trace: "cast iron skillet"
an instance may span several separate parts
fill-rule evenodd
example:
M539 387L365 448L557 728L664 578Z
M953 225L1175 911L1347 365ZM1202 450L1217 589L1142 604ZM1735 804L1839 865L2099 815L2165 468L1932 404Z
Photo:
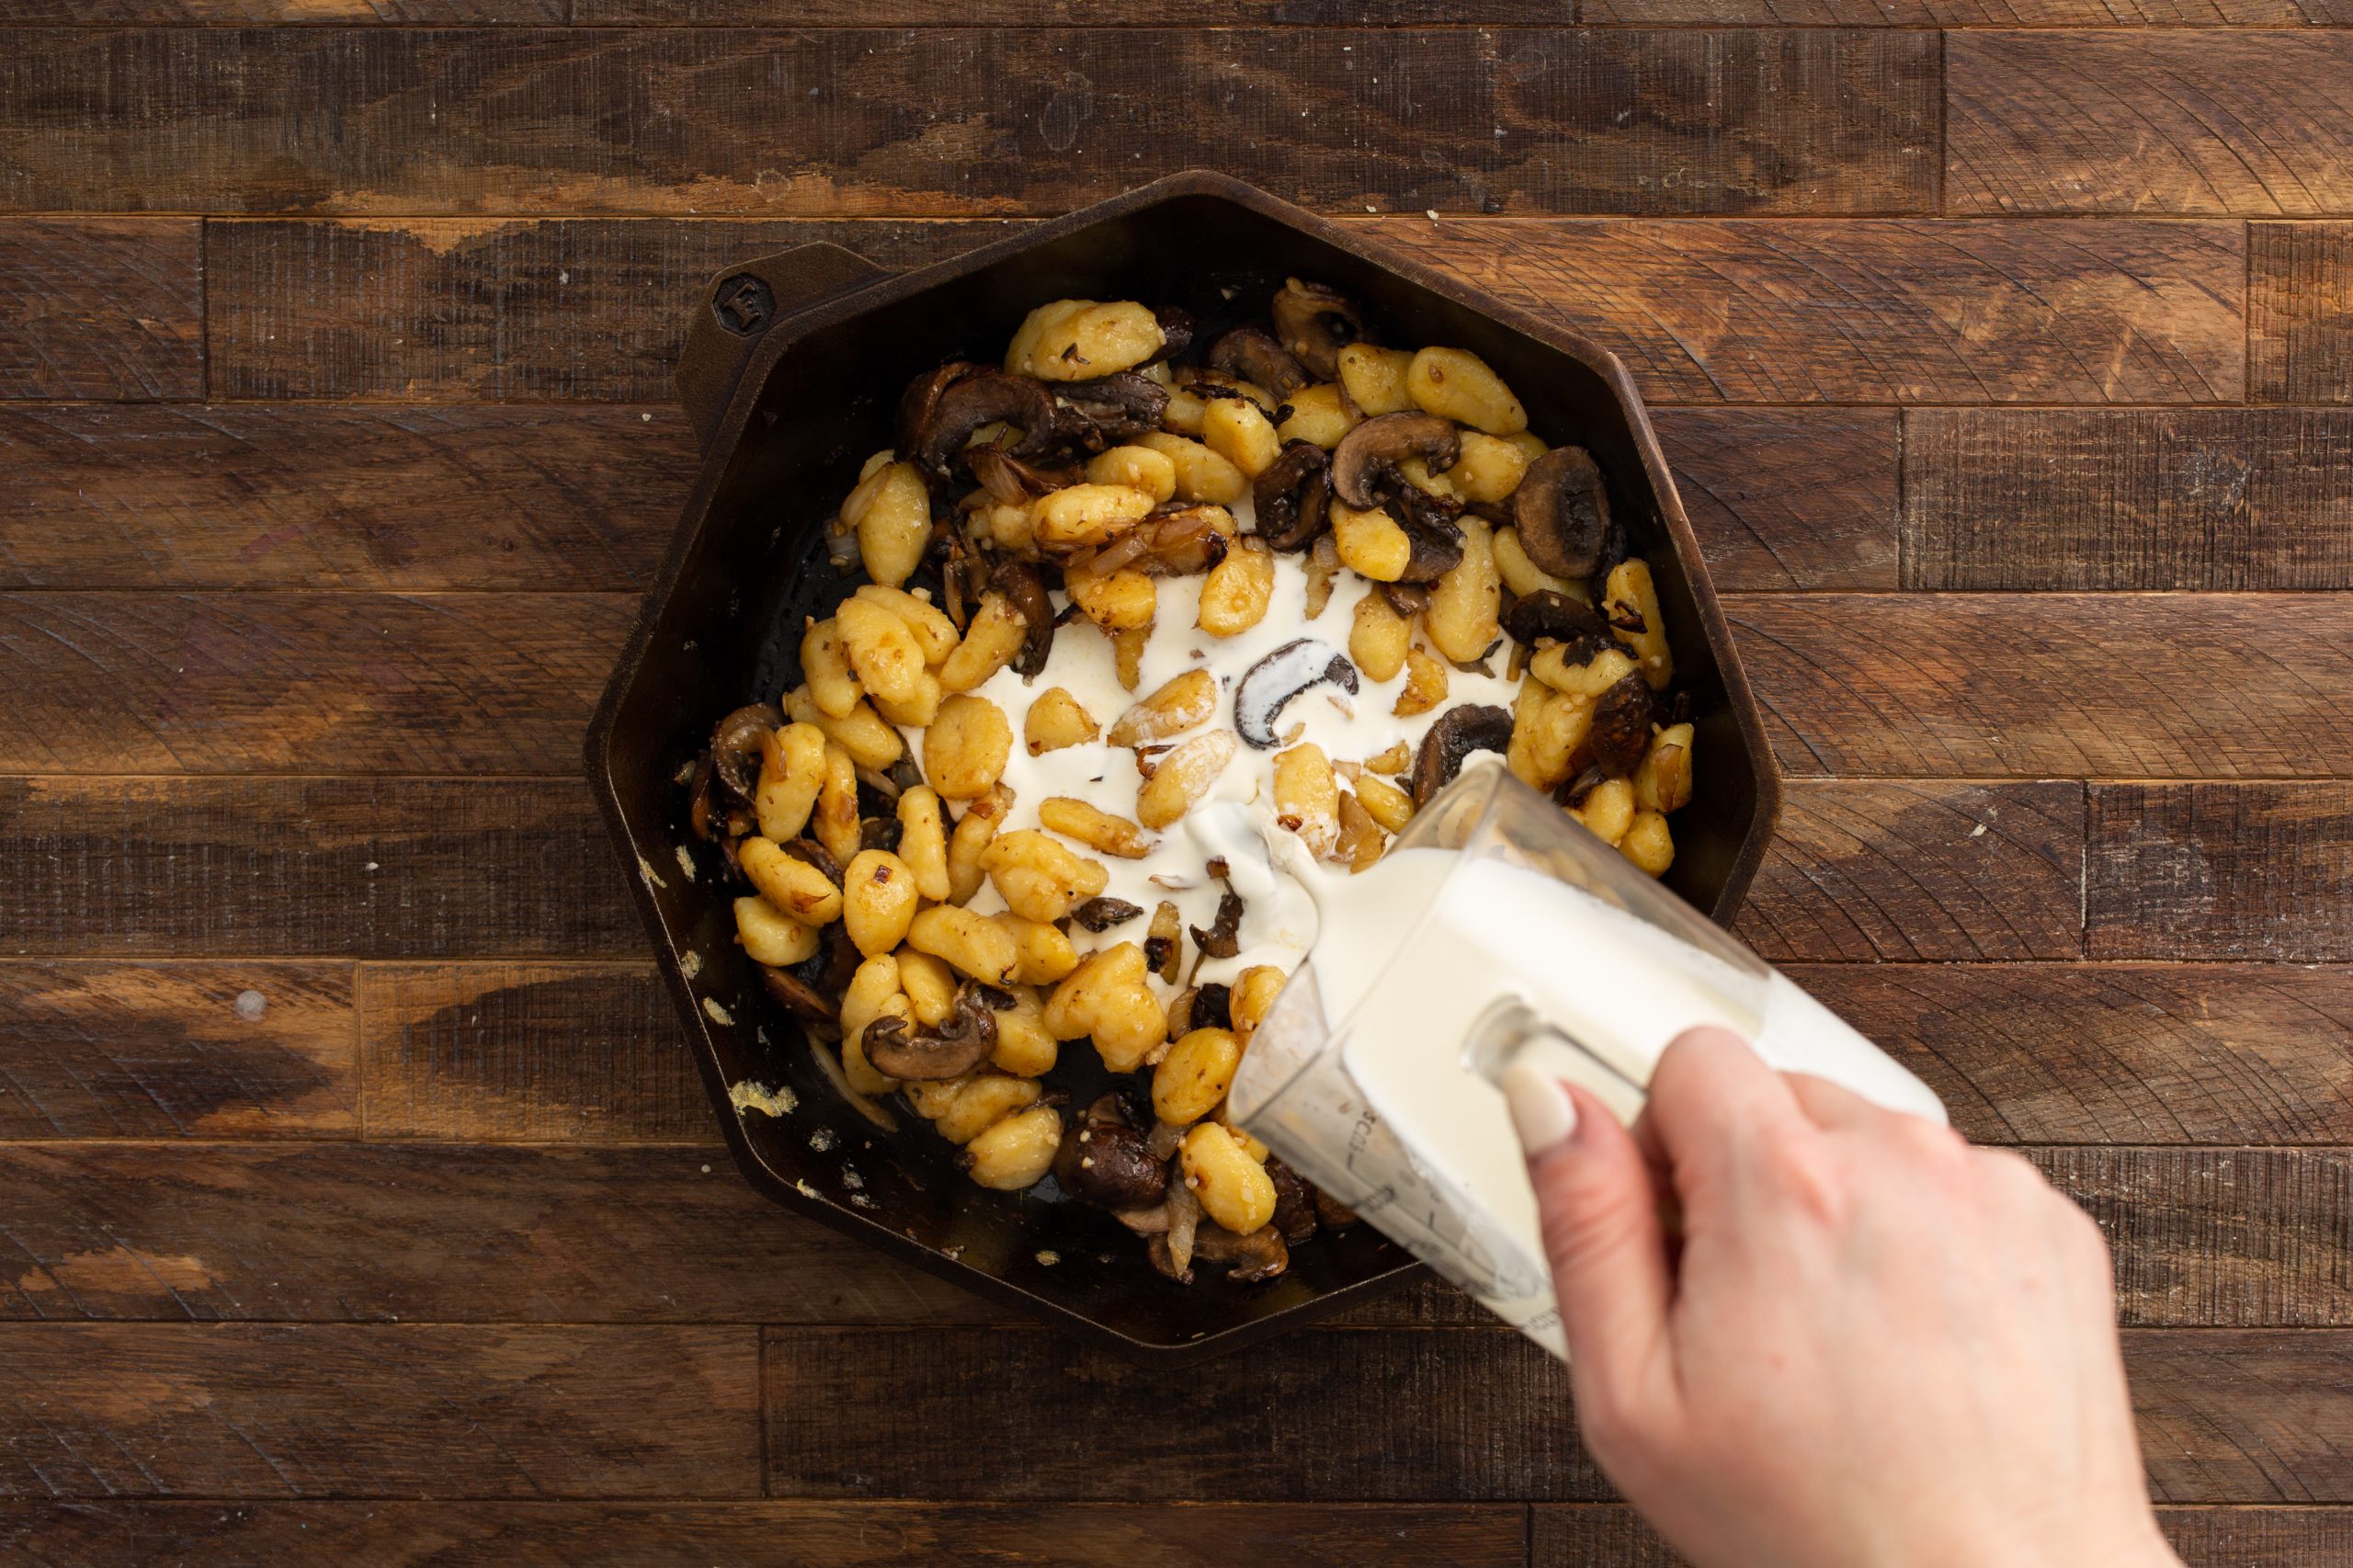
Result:
M1699 769L1696 799L1675 818L1678 854L1666 883L1722 924L1731 920L1770 837L1780 793L1761 722L1650 424L1623 367L1608 352L1233 179L1183 173L926 268L896 277L835 245L816 244L744 264L714 279L697 305L677 384L705 455L676 537L613 674L587 737L586 767L737 1163L756 1187L782 1203L893 1256L1151 1365L1176 1366L1237 1347L1391 1290L1419 1272L1407 1255L1362 1224L1302 1244L1283 1278L1254 1288L1209 1278L1181 1288L1153 1274L1135 1238L1081 1206L983 1191L953 1169L947 1144L903 1112L901 1133L881 1133L829 1089L790 1019L766 1001L753 966L737 949L714 858L687 832L681 773L722 712L790 686L802 613L828 614L846 585L824 563L818 539L867 455L892 443L892 407L908 378L955 355L993 360L1029 307L1063 296L1188 304L1212 328L1256 312L1288 274L1351 290L1399 345L1449 344L1479 353L1514 387L1539 434L1591 449L1654 573L1678 669L1693 694ZM788 1087L798 1108L780 1119L733 1109L728 1086L745 1079Z

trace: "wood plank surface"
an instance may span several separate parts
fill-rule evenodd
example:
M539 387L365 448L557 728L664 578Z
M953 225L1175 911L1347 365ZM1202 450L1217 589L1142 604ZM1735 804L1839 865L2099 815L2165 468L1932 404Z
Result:
M1019 1324L1019 1313L888 1259L757 1196L717 1149L210 1144L111 1142L0 1146L0 1319L198 1322L700 1323L924 1327ZM2120 1313L2131 1324L2198 1327L2353 1326L2353 1242L2347 1238L2353 1153L2331 1149L2072 1148L2029 1151L2055 1183L2102 1222L2116 1247ZM1495 1323L1462 1298L1433 1289L1357 1310L1350 1322L1385 1328Z
M1620 355L1647 397L1663 403L2201 403L2239 401L2245 387L2241 309L2245 272L2241 225L2210 222L1855 221L1832 223L1532 222L1493 225L1454 220L1381 224L1375 232L1415 258L1461 276L1536 317L1589 335Z
M1898 475L1898 420L1891 412L1818 409L1661 409L1654 422L1713 582L1720 590L1883 589L1899 586L1895 524Z
M2353 10L2341 0L1583 0L1578 16L1586 24L1644 24L1938 27L1952 29L1967 28L2286 28L2353 23Z
M793 1568L997 1568L1051 1561L1059 1568L1198 1568L1272 1559L1293 1568L1522 1568L1527 1513L1521 1506L1326 1504L1026 1505L831 1504L786 1502L410 1504L268 1503L238 1506L97 1501L0 1506L0 1547L38 1545L41 1568L156 1568L194 1561L225 1568L631 1568L694 1564L790 1564Z
M0 1141L86 1138L337 1138L352 1136L358 1125L358 1063L350 967L339 964L126 964L66 962L0 962Z
M2086 910L2089 956L2106 959L2256 960L2279 962L2315 962L2353 958L2353 788L2341 783L2243 785L2206 784L2145 785L2117 783L2092 786L2088 803Z
M640 407L278 405L0 407L0 587L67 589L243 588L404 590L637 591L647 584L691 484L697 455L682 415L670 403Z
M2342 1503L2353 1500L2353 1338L2340 1332L2137 1331L2125 1335L2125 1357L2154 1498L2163 1503Z
M2353 1517L2342 1510L2302 1507L2228 1507L2165 1506L2157 1510L2160 1526L2188 1568L2335 1568L2353 1554ZM1544 1505L1531 1510L1530 1563L1537 1568L1688 1568L1687 1560L1673 1552L1632 1510L1618 1505Z
M2321 1144L2353 1141L2353 1058L2343 1046L2353 1027L2353 970L2288 965L2120 965L1965 964L1796 965L1788 972L1928 1082L1970 1138L1996 1143Z
M206 382L199 223L187 220L117 220L59 217L0 219L0 398L186 399L201 396Z
M506 211L982 215L1065 210L1185 166L1219 166L1302 204L1411 211L1923 212L1935 201L1938 52L1932 36L1885 30L1723 33L1195 28L1064 29L394 31L391 29L24 31L0 39L0 204L21 210L401 213Z
M643 956L646 943L584 786L563 780L0 778L0 903L11 916L0 937L11 952L89 958L158 956Z
M2031 411L1938 408L1904 414L1902 533L1903 587L1946 590L2343 589L2353 586L2353 415L2332 410Z
M465 963L362 965L358 981L366 1133L370 1139L712 1142L719 1136L709 1099L671 1002L649 967Z
M2353 130L2341 107L2353 90L2353 40L2325 30L2279 33L1954 32L1947 46L1947 210L1955 213L2106 212L2315 217L2353 210Z
M2353 402L2353 223L2251 223L2248 230L2247 380L2250 399L2260 402L2340 403Z
M442 26L552 25L566 21L569 0L6 0L0 15L10 25L109 27L131 26L212 26L216 27L382 25Z
M0 595L0 682L11 689L17 720L0 737L0 768L24 772L458 772L569 774L576 767L580 737L637 610L634 595L310 596L267 593L154 595L40 592Z
M758 1495L756 1400L759 1350L754 1330L724 1327L456 1327L427 1325L138 1325L0 1324L0 1494L18 1499L186 1495L199 1497L721 1497Z
M996 222L688 221L607 219L392 219L371 221L219 221L208 226L207 333L217 394L227 398L344 397L423 402L472 398L673 403L673 372L694 293L716 271L737 261L820 240L841 244L884 267L905 268L972 249L1007 232Z
M2082 952L2083 787L2068 782L1982 785L1911 782L1854 783L1794 779L1787 785L1781 825L1733 929L1771 962L2071 960Z
M1791 772L1927 777L2327 778L2353 769L2353 598L2249 596L1728 596L1723 605L1784 767Z

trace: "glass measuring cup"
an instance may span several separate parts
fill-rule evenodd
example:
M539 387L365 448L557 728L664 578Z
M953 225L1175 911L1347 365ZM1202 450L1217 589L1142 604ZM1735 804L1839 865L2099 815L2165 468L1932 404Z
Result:
M1927 1087L1799 988L1490 757L1482 757L1415 816L1377 867L1330 892L1314 945L1255 1033L1228 1096L1234 1119L1302 1174L1555 1354L1564 1353L1531 1192L1499 1086L1506 1071L1522 1062L1587 1088L1624 1120L1639 1113L1656 1056L1684 1028L1715 1023L1744 1035L1774 1067L1826 1076L1882 1105L1942 1120L1943 1109Z

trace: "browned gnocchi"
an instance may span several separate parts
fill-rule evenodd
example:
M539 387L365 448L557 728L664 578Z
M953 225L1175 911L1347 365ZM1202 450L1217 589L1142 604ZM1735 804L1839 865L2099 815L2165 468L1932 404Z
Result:
M889 1098L932 1125L979 1187L1090 1204L1138 1234L1159 1273L1189 1283L1202 1263L1248 1283L1283 1273L1290 1246L1345 1217L1233 1121L1226 1096L1299 951L1271 940L1222 861L1188 835L1209 812L1247 808L1342 877L1377 863L1471 751L1483 749L1643 871L1665 876L1675 862L1673 814L1693 798L1696 730L1676 680L1675 626L1597 462L1566 430L1536 429L1507 369L1450 345L1397 346L1336 290L1291 278L1251 321L1211 334L1187 312L1126 300L1047 300L1021 319L999 363L949 362L908 387L892 446L869 456L839 499L836 560L858 566L846 592L799 624L797 676L776 700L723 718L692 780L692 825L724 852L737 943L845 1092L869 1108ZM1057 1083L1074 1052L1112 1074L1112 1088L1079 1109Z

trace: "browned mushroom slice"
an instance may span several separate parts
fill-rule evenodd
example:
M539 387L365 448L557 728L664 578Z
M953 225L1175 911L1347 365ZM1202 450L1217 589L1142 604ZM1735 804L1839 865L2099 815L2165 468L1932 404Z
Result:
M1464 536L1449 506L1408 484L1396 494L1392 506L1407 535L1412 550L1400 581L1415 585L1433 584L1461 562L1464 554Z
M963 454L965 465L993 500L1007 505L1019 506L1075 482L1076 472L1045 469L992 447L967 448Z
M1007 561L998 564L990 577L990 586L1004 597L1024 618L1028 627L1022 650L1014 662L1014 668L1027 680L1044 669L1051 649L1055 625L1054 614L1044 582L1037 569L1024 562Z
M1310 1238L1319 1227L1314 1202L1315 1189L1308 1181L1277 1157L1270 1155L1264 1166L1276 1192L1276 1208L1270 1222L1286 1243L1296 1244Z
M1193 313L1180 306L1164 305L1155 308L1154 314L1164 336L1163 346L1144 364L1157 363L1181 357L1189 347L1198 329L1198 323Z
M1269 333L1254 325L1233 328L1211 344L1203 358L1209 367L1254 383L1280 400L1308 383L1309 376L1300 364Z
M786 841L780 846L787 855L802 861L819 871L838 887L843 882L844 871L841 862L824 846L813 838L801 836Z
M1474 751L1488 750L1502 753L1508 748L1513 724L1511 713L1499 706L1461 705L1449 710L1424 734L1413 774L1413 796L1417 806L1423 806L1457 776L1465 758Z
M1098 933L1138 917L1145 913L1140 905L1120 899L1098 895L1083 903L1073 911L1072 918L1087 931Z
M1555 802L1566 807L1581 807L1592 791L1607 780L1608 775L1599 767L1588 766L1556 787L1553 792Z
M1240 949L1238 937L1240 923L1245 911L1245 903L1229 883L1225 883L1211 927L1205 929L1196 926L1188 928L1202 959L1229 959L1238 956Z
M1316 381L1330 381L1337 377L1337 353L1351 342L1373 342L1358 306L1347 295L1327 286L1293 278L1273 298L1270 313L1279 342Z
M720 782L737 798L747 802L754 799L762 762L762 745L766 737L784 724L781 710L770 704L753 704L736 709L724 716L715 726L710 749L712 763Z
M1194 994L1190 1020L1192 1028L1215 1028L1231 1029L1233 1026L1231 1008L1231 987L1223 983L1214 983L1199 986Z
M896 411L898 451L910 454L920 449L924 433L932 426L939 400L949 387L976 369L971 361L952 360L910 381L904 391Z
M1284 444L1276 460L1256 477L1252 488L1255 532L1273 550L1287 551L1306 549L1327 526L1330 492L1328 453L1311 441L1296 440Z
M1056 404L1041 381L993 369L976 369L949 384L932 403L927 421L915 433L910 450L914 460L935 484L945 484L950 477L949 464L974 433L986 425L1001 422L1019 428L1024 436L1009 449L1016 457L1033 457L1044 451L1060 435Z
M763 983L771 998L795 1016L813 1021L830 1021L838 1018L838 1006L822 993L786 970L764 964L759 966Z
M1587 744L1595 764L1613 778L1631 775L1641 762L1650 742L1654 708L1653 693L1638 671L1613 683L1597 700Z
M1581 447L1556 447L1530 463L1514 494L1515 519L1523 550L1537 566L1555 576L1578 580L1591 575L1601 560L1611 522L1606 489L1595 460Z
M904 1081L938 1081L959 1077L976 1068L994 1052L998 1036L995 1017L983 1004L973 983L967 982L959 989L949 1019L944 1028L910 1029L907 1019L894 1016L879 1017L866 1026L861 1041L870 1062L881 1073Z
M1371 509L1386 496L1409 487L1398 472L1398 464L1418 457L1434 472L1452 466L1460 455L1460 433L1452 421L1438 415L1409 412L1385 415L1369 419L1351 429L1334 450L1331 464L1332 485L1339 499L1355 509Z
M1168 1178L1165 1163L1153 1156L1143 1134L1122 1123L1099 1120L1091 1114L1067 1130L1052 1167L1055 1180L1064 1192L1079 1201L1116 1211L1140 1210L1163 1203Z
M1555 591L1543 588L1518 597L1502 616L1502 627L1510 636L1531 648L1540 640L1551 640L1575 649L1599 650L1612 643L1608 623L1589 607ZM1569 662L1574 665L1587 662L1572 653Z
M1280 743L1274 726L1287 704L1314 686L1328 683L1352 694L1358 690L1358 671L1346 656L1321 641L1302 638L1285 643L1252 665L1236 686L1234 699L1235 729L1244 741L1256 749L1271 749Z
M1170 394L1165 387L1147 377L1130 369L1090 381L1061 384L1053 392L1061 434L1093 450L1159 429Z
M1226 1273L1229 1279L1244 1283L1263 1282L1279 1277L1288 1268L1289 1252L1282 1234L1270 1223L1245 1235L1237 1235L1212 1223L1200 1226L1195 1241L1193 1255L1195 1261L1233 1264Z

